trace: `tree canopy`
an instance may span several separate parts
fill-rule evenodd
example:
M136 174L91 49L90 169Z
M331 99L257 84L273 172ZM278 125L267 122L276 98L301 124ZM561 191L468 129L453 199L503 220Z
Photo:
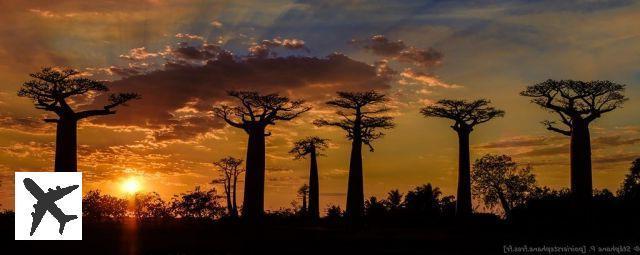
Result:
M241 169L240 166L243 162L243 160L239 159L229 156L230 157L226 157L212 163L223 173L223 174L225 178L222 179L224 180L230 179L235 176L236 177L243 172L244 172L244 169Z
M306 105L304 100L291 100L285 96L281 96L275 93L263 95L255 91L228 91L228 95L237 99L240 104L236 106L223 105L214 107L214 114L233 127L240 128L247 130L252 126L257 125L263 126L272 125L279 120L291 120L308 111L312 108Z
M450 127L457 131L460 131L466 128L471 130L474 126L488 121L496 117L504 117L505 112L488 105L492 102L486 99L480 99L472 101L443 99L432 105L426 107L421 110L421 113L426 117L435 117L451 119L455 121L454 125Z
M303 158L307 155L315 152L317 156L323 155L320 152L328 147L327 139L324 139L316 136L312 136L296 141L293 147L289 152L291 154L297 159Z
M549 80L533 85L527 87L520 95L532 98L531 102L536 104L558 115L562 123L571 129L575 119L579 119L584 120L588 123L600 117L604 113L612 111L621 106L627 99L623 94L626 85L604 80L589 81L565 80ZM548 128L546 129L566 135L571 135L570 130L565 130L555 126L556 122L547 120L542 123Z
M38 72L30 74L33 79L24 83L18 92L18 96L30 98L34 101L36 108L56 113L59 116L71 117L77 120L93 116L115 114L114 108L120 105L126 105L127 102L134 99L140 99L139 95L135 93L127 93L111 94L109 97L109 102L100 109L80 111L76 113L67 101L70 97L82 95L91 92L105 92L109 91L108 87L101 82L82 77L80 72L74 69L67 68L61 69L47 67ZM57 119L47 119L48 122L57 122Z
M325 104L346 110L347 111L339 110L335 113L340 116L340 120L333 120L319 119L313 122L318 126L332 126L341 128L347 132L346 136L349 140L353 140L357 131L363 144L366 144L373 151L373 147L371 143L385 134L378 129L392 129L395 125L392 121L394 117L386 116L379 116L378 114L387 112L391 109L379 105L389 101L388 97L375 91L367 91L365 92L337 92L338 98L329 101Z
M485 204L491 207L501 203L506 214L509 214L509 210L515 206L525 203L529 195L534 189L536 185L535 175L531 173L531 167L527 166L520 168L517 163L513 161L511 157L506 155L494 155L488 154L476 160L473 166L472 177L472 186L475 194L481 196Z

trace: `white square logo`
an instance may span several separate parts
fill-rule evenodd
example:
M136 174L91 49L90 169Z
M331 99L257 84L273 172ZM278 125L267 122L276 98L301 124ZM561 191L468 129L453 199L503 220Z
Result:
M15 240L82 240L82 172L15 172Z

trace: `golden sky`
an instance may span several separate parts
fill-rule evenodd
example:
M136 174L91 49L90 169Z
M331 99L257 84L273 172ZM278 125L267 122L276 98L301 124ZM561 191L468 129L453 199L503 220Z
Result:
M279 93L308 101L315 108L294 121L269 127L272 134L267 140L266 207L272 209L289 206L298 187L308 180L308 161L294 159L287 153L295 140L314 134L331 140L326 156L319 159L321 207L330 204L344 205L350 145L340 130L314 127L311 123L315 118L332 116L333 111L322 104L337 91L375 89L389 94L397 127L375 143L375 152L364 152L365 196L382 196L391 189L407 190L429 182L441 188L445 194L454 194L457 168L457 137L446 120L422 118L418 109L441 98L489 98L496 107L506 110L506 116L477 127L471 136L472 160L486 153L507 153L520 163L531 164L540 184L556 188L569 186L568 139L545 130L540 121L554 117L517 94L526 86L548 79L610 80L627 85L626 95L631 99L623 107L591 124L595 187L617 189L632 160L640 155L640 100L635 100L640 93L640 5L634 1L479 1L375 1L334 1L327 3L300 1L130 1L0 1L0 202L4 208L13 208L13 171L51 171L56 127L41 121L45 113L34 108L30 101L15 94L28 75L45 66L66 66L78 69L95 79L106 80L114 91L134 91L144 98L119 109L117 115L83 121L79 130L79 168L84 174L84 191L97 188L114 195L124 195L120 185L132 176L140 180L142 191L156 191L166 198L197 186L209 187L209 182L218 175L211 162L226 156L244 157L247 136L242 131L228 127L211 116L211 105L228 101L223 92L229 89L248 89ZM75 107L88 107L102 96L94 95L74 100Z

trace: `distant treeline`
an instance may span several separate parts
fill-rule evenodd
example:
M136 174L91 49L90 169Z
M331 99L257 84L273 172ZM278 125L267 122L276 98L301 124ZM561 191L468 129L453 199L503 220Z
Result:
M96 190L89 191L83 198L83 216L87 221L122 221L128 216L142 222L154 222L180 220L219 221L238 220L239 218L225 208L224 197L218 194L215 189L204 190L197 186L194 190L174 196L170 201L165 201L156 193L138 193L130 200L115 197ZM364 218L367 223L372 224L405 223L410 224L436 222L455 217L455 196L444 196L438 187L425 184L403 193L396 189L388 192L385 198L370 197L365 201ZM502 218L508 221L513 220L508 217L511 213L504 213L504 203L510 204L514 220L547 215L559 215L563 208L567 209L572 196L569 189L554 190L549 188L532 185L527 191L519 194L510 194L505 196L515 200L502 202L494 200L486 189L474 187L475 194L483 198L486 208L500 208ZM626 210L630 213L640 210L640 158L633 162L630 171L616 193L606 190L594 190L594 212L605 210L611 212ZM292 207L265 212L266 219L303 221L310 221L308 209L298 203L292 203ZM320 220L330 223L343 223L344 212L339 206L331 205L325 208L325 216ZM491 158L495 160L495 156L488 155L476 161L474 165L477 168ZM498 215L484 212L484 216L498 220ZM511 175L507 180L513 180Z

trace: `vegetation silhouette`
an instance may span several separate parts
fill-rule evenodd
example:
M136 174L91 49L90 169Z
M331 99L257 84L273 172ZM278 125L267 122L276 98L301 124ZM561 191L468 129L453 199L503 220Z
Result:
M379 129L390 129L394 127L393 118L389 116L382 116L378 115L387 112L391 109L381 104L383 104L389 100L386 95L373 91L367 91L365 92L337 92L337 98L326 102L327 105L339 108L336 114L340 116L341 120L333 120L319 119L314 121L315 125L320 127L325 126L331 126L338 127L347 132L346 137L352 142L348 181L347 202L345 214L352 224L359 224L364 212L364 194L363 177L362 154L362 145L365 144L370 148L370 151L374 151L372 144L373 141L380 138L384 135Z
M457 132L459 140L458 183L457 194L456 215L461 216L468 216L472 214L471 180L470 173L470 165L469 136L475 126L483 123L495 118L504 116L504 111L489 106L490 100L482 99L472 101L443 99L432 105L422 108L421 113L426 117L434 117L451 119L455 121L451 128Z
M527 165L523 168L519 168L518 164L512 161L511 157L506 155L494 155L488 154L475 161L471 177L474 194L482 197L485 205L492 207L499 203L507 219L511 219L511 209L525 203L529 194L536 188L536 180L535 176L531 171L531 167Z
M82 208L83 217L91 221L97 221L97 222L114 220L117 221L124 219L127 213L128 201L125 199L115 197L107 194L103 194L98 190L89 190L84 196L82 202Z
M312 109L305 105L303 100L291 100L287 97L276 94L269 94L263 95L254 91L229 91L228 95L239 101L239 105L235 106L222 105L214 107L213 112L218 118L222 119L231 126L237 128L244 130L248 135L248 145L246 160L245 185L242 211L242 216L250 220L255 220L261 217L264 212L264 190L265 168L265 137L271 134L266 132L266 127L280 121L289 121Z
M630 171L626 176L618 192L618 197L622 198L623 200L631 202L635 201L636 202L640 201L640 158L633 160Z
M245 170L239 167L243 162L243 160L228 156L213 163L220 171L222 173L222 177L218 179L213 180L211 184L223 184L224 190L226 196L227 212L231 217L238 217L237 200L237 186L238 178Z
M108 87L101 82L83 77L79 71L72 69L56 69L47 67L38 72L29 74L33 79L23 83L17 96L33 99L36 108L55 113L57 118L44 120L45 122L56 123L56 147L54 172L77 172L77 121L94 116L116 114L115 107L125 105L128 101L141 98L137 93L128 93L110 94L108 103L101 109L97 109L77 111L72 108L73 104L68 101L75 97L84 96L88 93L109 91Z
M592 179L591 148L589 124L600 117L605 113L610 112L621 106L627 99L623 94L625 85L609 81L597 81L553 80L549 79L543 82L529 86L519 94L533 98L531 102L557 114L563 124L570 129L566 130L555 126L556 122L547 120L543 122L547 129L571 137L570 150L571 172L571 190L575 201L583 210L587 210L592 196Z
M316 221L320 218L319 195L319 176L318 171L317 156L322 156L321 151L328 147L327 140L316 136L315 136L302 139L295 142L293 147L289 153L293 155L295 159L301 159L309 155L310 161L309 181L308 183L309 203L308 208L303 206L307 211L312 220Z
M166 220L172 217L172 210L176 209L178 205L183 206L189 203L182 203L170 204L162 199L158 193L154 192L149 193L139 193L135 194L134 199L134 217L139 221L154 221L156 222Z
M536 240L557 240L563 245L593 241L601 245L619 244L621 240L637 240L640 236L636 230L640 225L636 219L640 209L638 197L623 195L635 190L640 190L640 182L637 182L640 160L635 159L619 191L593 190L593 218L589 221L576 220L567 202L572 199L569 189L556 190L537 186L525 195L522 203L513 203L510 220L490 213L475 213L464 221L455 216L456 204L454 196L443 196L439 188L430 184L420 185L404 192L396 189L389 191L384 199L371 197L365 201L362 228L354 229L339 206L331 205L325 208L326 215L313 225L297 205L266 212L260 225L248 224L225 213L224 198L211 189L196 188L176 196L170 201L164 201L156 193L141 193L128 200L113 197L97 191L89 191L83 198L83 242L75 246L77 252L90 250L97 254L123 253L121 246L125 248L135 245L137 253L150 254L196 254L297 253L315 244L332 244L315 246L311 253L334 253L336 245L344 248L347 253L417 253L432 252L438 254L495 254L503 251L504 244L551 245L550 241L537 244ZM51 245L26 247L27 251L48 251L52 254L69 248L62 242L55 242ZM512 165L509 156L500 155L483 156L479 161L498 162L498 168ZM0 212L0 227L13 226L13 212ZM4 230L4 240L13 240L13 234ZM474 164L473 175L480 168ZM135 206L127 206L133 199ZM136 228L126 227L133 224Z

